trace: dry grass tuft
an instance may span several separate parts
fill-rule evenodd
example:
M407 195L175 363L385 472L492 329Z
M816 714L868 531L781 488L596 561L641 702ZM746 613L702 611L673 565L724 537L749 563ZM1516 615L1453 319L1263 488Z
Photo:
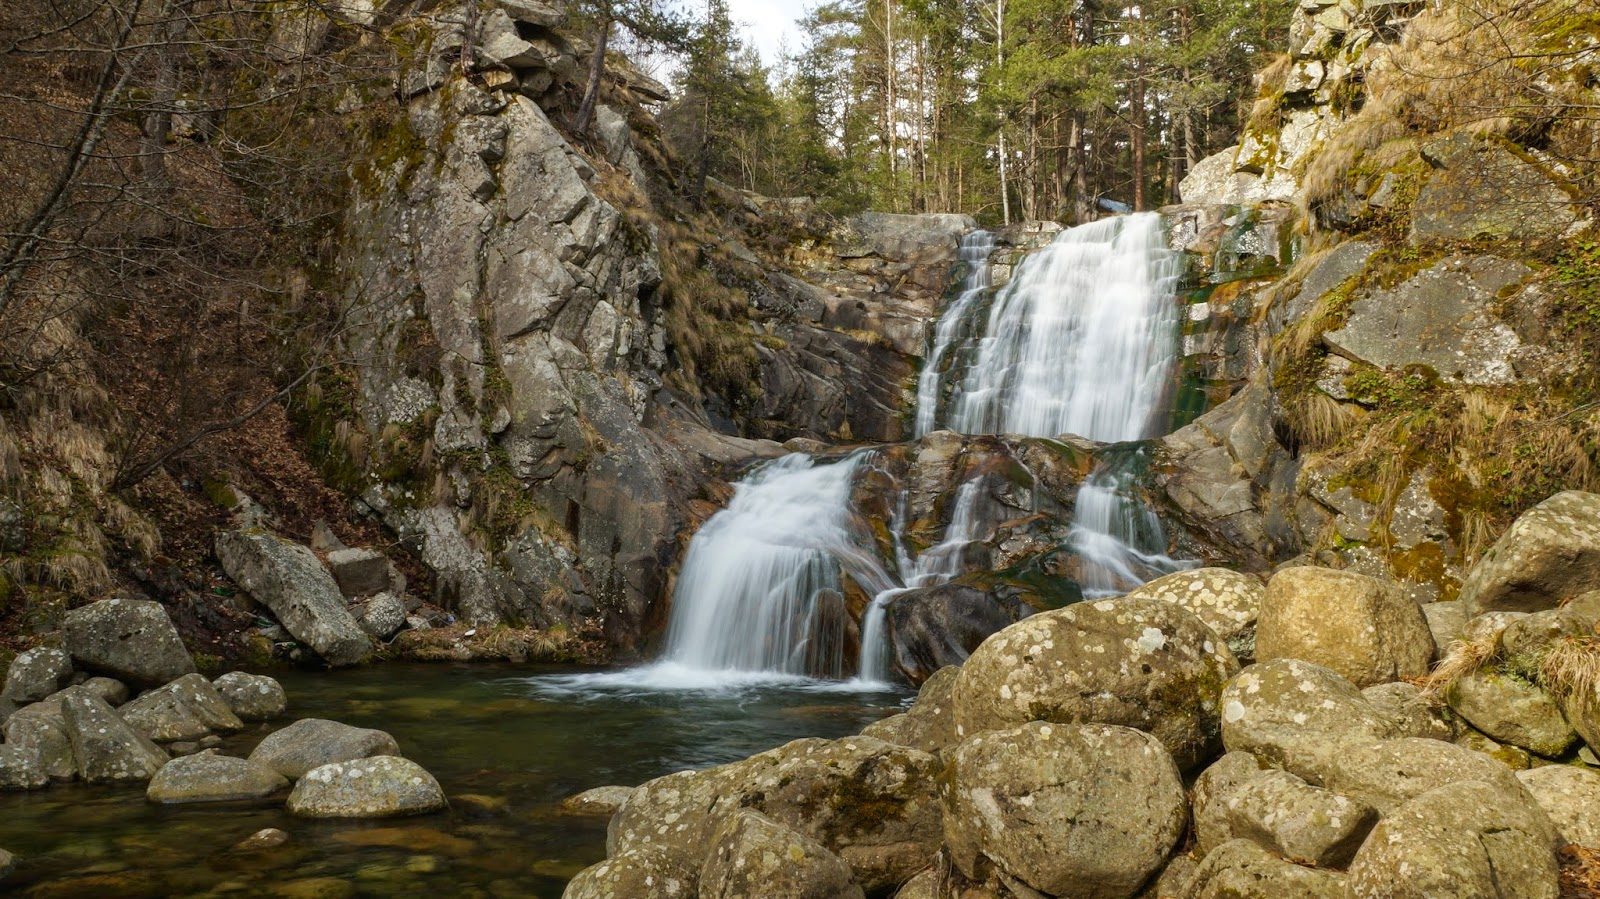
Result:
M1593 694L1600 685L1600 637L1570 637L1555 642L1545 652L1539 664L1540 681L1545 688L1557 695Z
M1499 634L1495 633L1472 641L1460 640L1452 641L1444 657L1434 668L1422 685L1422 694L1431 701L1441 704L1451 687L1464 678L1478 671L1497 657L1500 649Z

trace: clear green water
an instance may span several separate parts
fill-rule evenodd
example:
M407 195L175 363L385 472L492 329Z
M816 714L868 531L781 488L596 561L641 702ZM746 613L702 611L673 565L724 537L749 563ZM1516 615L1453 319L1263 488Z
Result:
M369 822L310 822L289 817L278 802L161 807L145 802L142 790L60 785L28 794L0 794L0 846L18 855L21 865L0 891L39 896L558 896L573 873L603 857L605 821L560 815L557 806L568 795L603 784L635 784L671 771L717 765L805 736L841 737L901 708L903 693L798 684L665 692L638 687L626 677L614 682L572 676L572 669L497 666L385 665L349 672L277 674L289 693L290 713L276 727L298 717L320 717L387 730L396 737L404 754L429 768L454 800L449 813ZM231 847L265 826L283 828L292 838L281 849L245 854ZM224 752L244 755L272 726L262 725L228 739Z

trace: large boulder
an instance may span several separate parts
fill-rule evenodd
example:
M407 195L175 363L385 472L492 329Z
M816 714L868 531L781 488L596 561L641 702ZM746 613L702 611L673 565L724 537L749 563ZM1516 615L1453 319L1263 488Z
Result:
M149 780L168 760L168 754L126 723L111 706L98 696L79 689L64 691L61 699L62 713L80 778L89 783L141 783Z
M267 736L250 754L249 759L265 764L291 780L298 779L313 769L333 763L378 756L394 756L399 754L398 745L392 736L381 730L360 728L324 719L301 719Z
M1137 598L1083 603L1032 616L1006 628L983 643L962 668L953 693L957 734L964 737L1035 720L1065 724L1098 723L1122 725L1148 731L1162 741L1182 768L1191 769L1214 753L1219 735L1219 696L1223 685L1237 669L1237 661L1211 629L1187 609L1163 601Z
M1493 784L1502 796L1515 796L1526 802L1531 800L1511 769L1492 756L1451 743L1427 738L1399 738L1343 746L1327 773L1325 783L1328 788L1369 805L1385 815L1414 798L1444 785L1469 781Z
M327 553L327 566L343 595L353 598L373 595L388 590L390 585L390 565L386 556L374 550L359 548L340 548Z
M138 686L157 686L196 671L195 665L164 608L157 602L145 600L111 599L100 601L69 611L65 617L64 626L67 652L82 666Z
M1460 597L1470 618L1489 611L1533 612L1556 607L1564 600L1600 588L1600 494L1569 491L1552 496L1521 515L1476 564L1463 582Z
M1482 668L1456 680L1447 693L1450 706L1471 725L1497 741L1518 746L1545 757L1559 757L1578 740L1578 735L1567 721L1556 700L1538 686L1521 679L1508 676L1491 668Z
M287 809L294 815L315 818L366 818L404 816L427 813L445 808L447 803L442 789L430 773L414 762L397 756L378 755L349 761L335 762L312 769L297 781L287 800Z
M1550 819L1564 841L1600 851L1600 773L1592 769L1569 765L1548 765L1517 772L1517 777Z
M881 892L905 881L932 861L940 840L940 808L934 783L940 767L933 755L864 736L836 740L802 739L741 761L705 770L680 772L647 782L636 789L609 824L608 853L613 859L625 851L650 844L666 849L675 869L690 880L696 877L708 846L724 816L737 808L750 808L815 839L850 865L856 882L869 892Z
M8 669L3 690L0 690L0 701L9 700L16 704L38 701L68 686L73 673L71 659L67 652L53 647L37 647L17 654Z
M1397 722L1366 698L1355 686L1331 670L1299 660L1277 659L1248 667L1226 685L1221 698L1222 740L1229 752L1244 751L1291 772L1318 786L1347 744L1404 735Z
M913 704L906 712L883 719L868 726L862 731L863 735L933 753L959 742L955 732L953 705L953 688L961 669L953 666L938 670L923 683Z
M25 750L37 759L37 763L50 780L69 781L77 776L77 768L59 699L26 706L6 720L3 730L6 746Z
M210 750L196 754L175 758L165 764L151 780L145 795L150 801L164 804L255 799L266 797L289 787L288 780L268 766L245 759L219 755Z
M332 576L308 547L288 541L266 532L253 529L220 532L216 537L215 552L227 575L272 611L281 624L298 640L310 646L323 660L335 666L356 664L368 658L373 650L372 642L353 615Z
M404 601L392 593L382 592L372 597L360 605L357 618L362 628L372 637L379 640L388 640L405 627L407 618Z
M962 664L986 638L1032 612L1019 598L1003 598L968 585L953 583L909 590L888 600L885 613L894 666L911 682L918 685L938 669Z
M1177 896L1185 899L1346 899L1345 877L1337 872L1304 867L1277 857L1250 840L1239 839L1226 842L1208 854Z
M1356 855L1349 870L1349 896L1353 899L1431 899L1435 897L1481 897L1485 899L1555 899L1559 893L1557 864L1554 849L1558 836L1549 819L1526 795L1509 794L1497 783L1465 781L1445 785L1420 795L1385 815Z
M147 692L122 706L119 713L125 721L150 739L160 742L196 740L214 732L230 732L243 729L243 723L211 683L203 676L197 673L184 676L162 687Z
M1180 605L1196 615L1227 643L1236 656L1254 656L1254 634L1265 590L1261 581L1254 576L1220 568L1202 568L1176 572L1151 581L1127 594L1126 599L1154 599Z
M1230 752L1204 771L1193 787L1193 808L1197 849L1203 856L1230 840L1244 839L1294 861L1321 867L1337 867L1348 863L1379 817L1373 808L1348 797L1309 784L1289 772L1264 766L1249 753Z
M50 779L44 770L38 749L32 746L10 743L0 745L0 791L30 790L41 788L48 785Z
M287 697L282 687L274 678L235 671L221 675L212 682L213 686L237 717L246 721L262 721L281 716L287 709Z
M1131 897L1160 868L1184 831L1188 811L1180 772L1162 743L1146 733L1126 727L1035 722L1009 729L979 733L952 750L942 789L945 842L953 862L968 878L982 878L989 864L1044 894L1092 899Z
M1360 687L1426 675L1436 652L1431 632L1419 606L1403 594L1396 585L1351 572L1311 567L1291 567L1278 572L1268 583L1257 628L1256 651L1258 660L1301 659L1333 670Z
M710 843L710 850L699 876L699 899L861 899L863 892L853 881L850 866L812 838L776 823L758 812L740 809L729 816Z

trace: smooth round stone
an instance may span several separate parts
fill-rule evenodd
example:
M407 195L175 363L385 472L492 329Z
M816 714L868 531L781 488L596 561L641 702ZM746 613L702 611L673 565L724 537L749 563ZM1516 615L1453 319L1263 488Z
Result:
M444 808L447 803L442 790L433 776L415 762L395 756L376 756L357 760L328 764L307 772L296 784L288 799L287 809L297 816L317 818L367 818L422 814Z

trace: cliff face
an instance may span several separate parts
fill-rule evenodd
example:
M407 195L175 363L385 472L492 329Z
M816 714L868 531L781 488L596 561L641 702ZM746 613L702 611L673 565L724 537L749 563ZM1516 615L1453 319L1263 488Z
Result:
M448 8L399 24L426 36L399 83L403 107L386 133L375 135L354 168L356 190L346 221L340 268L354 311L348 405L325 410L365 504L414 547L438 576L444 601L473 623L508 622L602 633L612 645L637 647L683 546L742 465L783 451L772 439L899 439L906 382L921 351L922 326L947 286L959 236L973 225L963 216L871 216L835 223L800 203L780 205L715 184L706 210L680 200L645 108L658 88L638 89L638 76L612 72L593 143L574 140L564 129L578 66L559 22L508 3L478 24L475 64L465 76L447 64L463 43L462 20Z

